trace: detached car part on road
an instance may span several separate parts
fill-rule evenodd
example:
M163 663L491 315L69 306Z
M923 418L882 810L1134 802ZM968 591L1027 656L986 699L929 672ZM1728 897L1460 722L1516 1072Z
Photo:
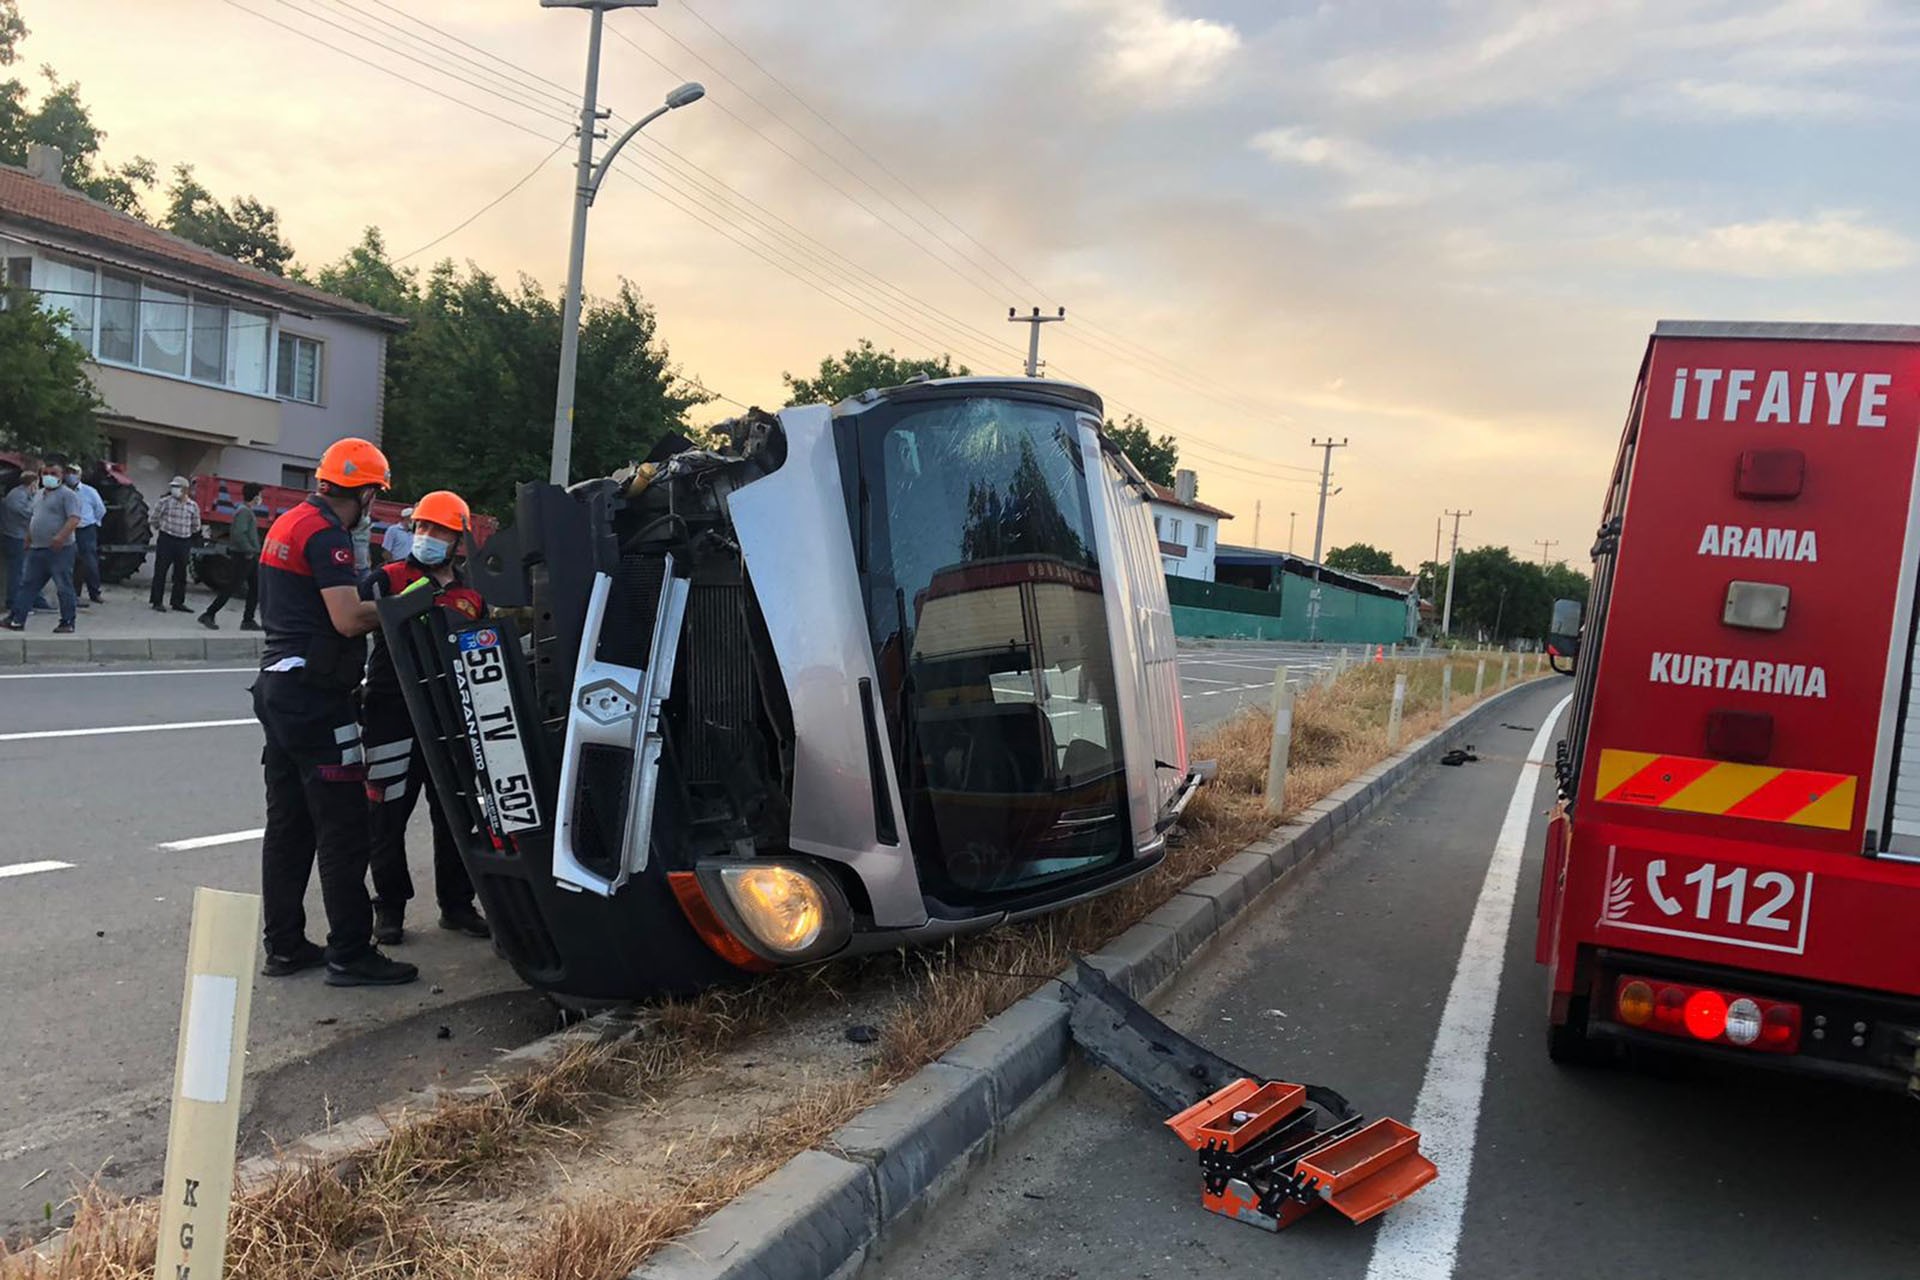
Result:
M1198 779L1188 762L1172 627L1144 480L1100 432L1102 401L1085 387L1043 380L948 379L864 393L841 404L749 413L715 428L723 447L664 446L645 464L569 487L523 485L514 522L473 555L470 576L497 614L487 625L459 625L416 597L383 601L381 617L437 787L472 827L463 852L502 949L528 984L564 999L590 1003L696 990L737 973L947 937L1049 910L1108 890L1152 868Z

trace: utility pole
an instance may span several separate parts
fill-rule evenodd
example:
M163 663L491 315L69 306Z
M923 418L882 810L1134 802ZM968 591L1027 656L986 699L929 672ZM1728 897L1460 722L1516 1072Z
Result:
M1323 468L1321 480L1313 559L1316 564L1321 563L1325 515L1330 479L1331 456L1334 449L1348 446L1347 437L1335 442L1330 438L1324 442L1314 437L1312 447L1323 449Z
M1469 517L1473 514L1471 510L1462 511L1449 510L1444 513L1454 519L1453 533L1447 566L1447 583L1443 611L1442 636L1450 635L1451 606L1454 592L1455 568L1459 539L1459 523L1462 517Z
M1056 316L1043 316L1036 305L1028 316L1019 316L1014 307L1009 308L1008 319L1010 323L1025 324L1030 327L1029 350L1025 368L1026 376L1036 378L1041 376L1040 370L1044 367L1039 358L1040 329L1045 323L1060 322L1065 320L1065 306L1059 307Z
M1257 499L1253 542L1255 547L1258 548L1260 544L1260 534L1261 522L1262 502Z
M705 91L695 83L684 84L669 94L664 105L637 122L618 139L596 167L593 148L603 114L596 103L604 19L606 10L657 6L658 0L539 0L543 8L584 8L590 11L589 46L579 128L575 196L570 237L567 285L563 301L562 344L558 374L549 481L562 487L569 482L574 402L588 212L614 158L629 140L659 115L698 100Z
M1294 553L1295 521L1297 516L1297 512L1289 512L1289 532L1287 548L1288 555Z
M1534 540L1534 544L1542 547L1542 567L1549 565L1549 552L1551 548L1558 545L1558 540Z

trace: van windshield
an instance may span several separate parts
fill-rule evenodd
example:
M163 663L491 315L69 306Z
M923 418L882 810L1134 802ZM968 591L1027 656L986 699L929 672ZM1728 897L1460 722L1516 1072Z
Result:
M841 441L856 454L854 530L864 568L866 609L911 839L926 892L943 903L981 904L1110 867L1130 853L1124 773L1101 577L1075 413L1057 405L994 397L956 398L879 406L857 417Z

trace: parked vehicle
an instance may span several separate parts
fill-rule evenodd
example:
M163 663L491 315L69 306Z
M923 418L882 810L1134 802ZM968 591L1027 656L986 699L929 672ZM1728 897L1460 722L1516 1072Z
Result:
M976 931L1110 890L1152 867L1198 779L1188 763L1171 621L1142 477L1101 435L1102 403L1089 389L1052 381L973 378L913 383L828 405L749 413L717 428L726 444L709 450L669 441L642 465L570 487L523 485L514 525L489 539L473 562L474 583L503 617L461 626L416 595L382 603L383 623L436 784L472 830L463 851L502 950L532 986L580 1003L695 990L739 973Z
M1570 607L1557 608L1550 651L1575 664L1570 727L1558 763L1560 797L1548 829L1536 955L1551 973L1550 1050L1558 1060L1585 1058L1612 1045L1648 1045L1920 1094L1920 947L1920 690L1917 686L1915 592L1920 524L1913 479L1920 436L1920 326L1660 323L1644 359L1602 516L1583 632Z

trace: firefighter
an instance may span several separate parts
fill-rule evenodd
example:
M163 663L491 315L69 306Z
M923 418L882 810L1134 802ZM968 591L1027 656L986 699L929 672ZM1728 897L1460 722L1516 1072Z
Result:
M432 786L402 695L399 679L383 636L376 632L368 668L362 717L362 735L367 764L366 794L369 801L375 942L391 946L404 941L404 909L413 892L405 841L407 825L423 787L426 791L432 832L435 886L440 928L477 938L490 938L490 927L474 906L474 891L446 812ZM361 597L374 600L411 591L431 591L456 618L477 621L484 613L484 600L460 579L453 558L470 525L469 505L454 492L438 491L425 495L409 512L413 524L406 554L381 565L361 579Z
M394 985L415 980L417 967L385 957L372 944L372 906L366 887L370 845L363 754L352 697L363 676L367 635L378 626L376 607L359 596L351 531L369 521L371 506L390 480L389 462L379 448L364 439L345 438L328 447L315 470L317 491L274 521L263 544L259 572L260 618L265 629L263 668L253 688L254 706L265 733L266 826L262 855L265 975L284 976L324 964L328 985ZM305 936L304 896L317 857L328 930L324 951Z

